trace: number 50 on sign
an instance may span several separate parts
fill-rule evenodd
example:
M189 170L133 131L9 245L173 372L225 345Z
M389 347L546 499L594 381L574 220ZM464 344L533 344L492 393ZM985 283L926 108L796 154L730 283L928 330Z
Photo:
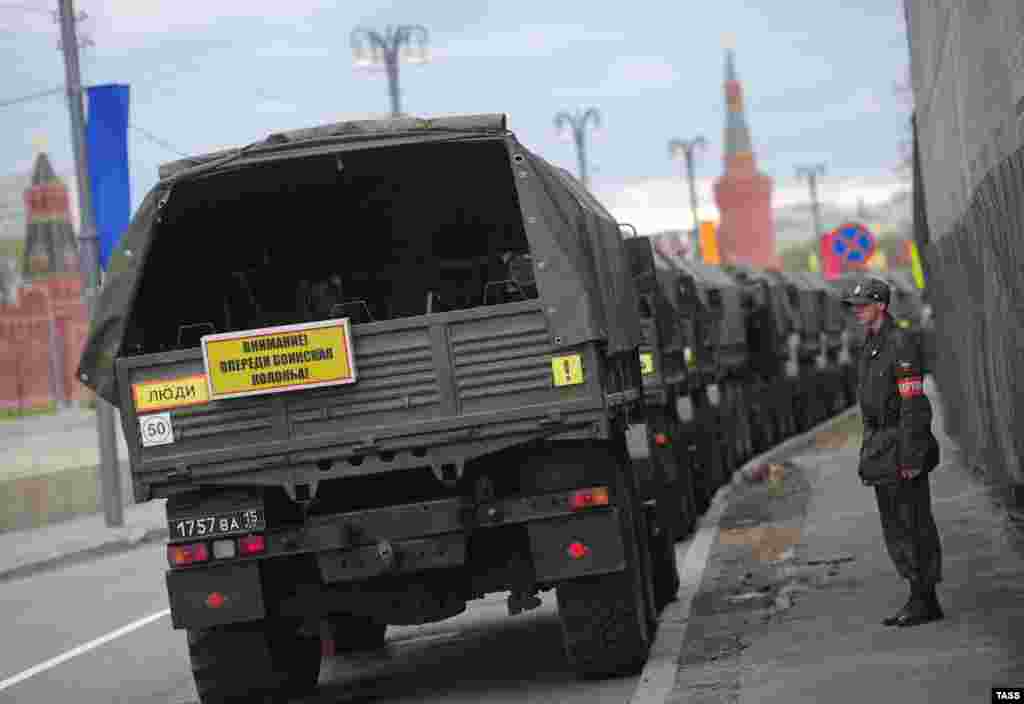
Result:
M173 430L171 422L170 412L166 412L139 417L142 446L149 447L170 444L174 442Z

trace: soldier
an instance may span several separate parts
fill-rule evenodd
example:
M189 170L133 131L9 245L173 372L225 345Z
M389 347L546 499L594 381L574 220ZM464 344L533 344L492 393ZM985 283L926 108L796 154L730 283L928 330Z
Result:
M939 450L937 441L931 430L932 411L930 401L924 393L920 351L910 335L899 328L887 310L890 299L889 286L879 279L869 279L857 285L844 302L853 307L856 318L866 328L867 336L861 351L858 396L864 424L864 438L860 456L859 473L863 483L874 487L887 549L900 575L910 582L910 599L899 612L882 620L886 626L912 626L944 618L935 591L936 584L941 581L941 545L931 506L929 474L938 464Z

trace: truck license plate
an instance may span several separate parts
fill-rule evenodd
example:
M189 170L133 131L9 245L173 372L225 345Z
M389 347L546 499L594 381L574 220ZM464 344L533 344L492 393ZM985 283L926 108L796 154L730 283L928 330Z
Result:
M265 517L263 509L247 509L226 513L175 519L169 522L169 532L171 540L175 540L216 537L225 535L246 533L265 530Z

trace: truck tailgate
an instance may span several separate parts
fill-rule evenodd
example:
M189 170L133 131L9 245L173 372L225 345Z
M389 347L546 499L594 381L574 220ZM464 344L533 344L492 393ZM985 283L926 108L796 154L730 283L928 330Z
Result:
M355 384L208 401L201 348L117 359L125 436L132 456L132 471L137 484L161 483L181 474L192 479L257 470L286 471L289 466L348 457L362 452L433 446L467 438L513 436L583 426L603 417L605 402L596 374L597 356L593 348L556 349L539 304L533 301L352 326ZM159 444L143 443L142 427L160 418L168 422L173 440ZM132 386L152 383L143 390L154 403L137 412ZM572 371L579 365L582 378Z

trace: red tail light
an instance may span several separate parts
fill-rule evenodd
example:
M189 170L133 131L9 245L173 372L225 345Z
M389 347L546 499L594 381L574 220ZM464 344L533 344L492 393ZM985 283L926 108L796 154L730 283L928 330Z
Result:
M239 539L238 543L240 556L246 556L264 553L266 548L265 539L263 535L249 535Z
M191 544L168 545L168 557L169 563L173 566L183 566L208 561L210 557L208 549L205 543L195 543Z
M570 500L571 509L576 510L598 506L607 506L609 503L609 497L607 488L603 487L598 487L574 492Z
M668 445L668 436L662 433L657 433L654 438L657 446L662 447Z
M589 548L584 544L580 542L572 542L568 548L568 554L573 559L581 559L587 556L590 552Z

